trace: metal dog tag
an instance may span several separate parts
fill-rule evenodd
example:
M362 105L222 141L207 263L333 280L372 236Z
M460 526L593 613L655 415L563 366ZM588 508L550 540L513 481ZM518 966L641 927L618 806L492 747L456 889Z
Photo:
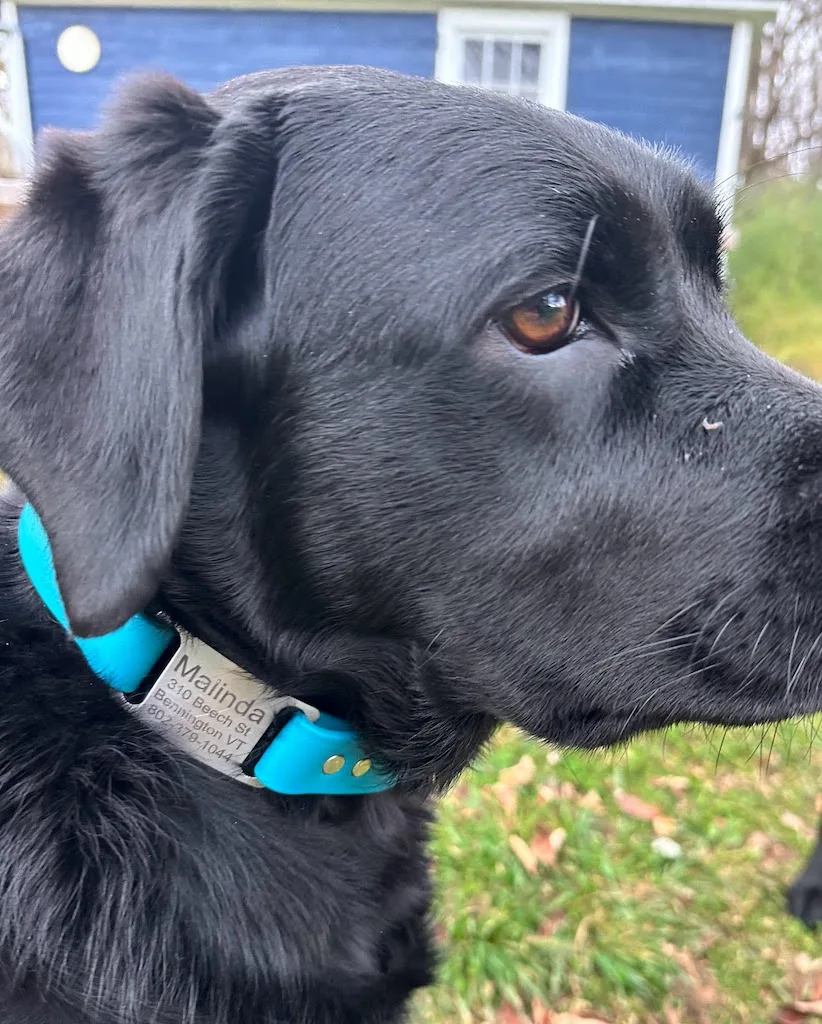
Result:
M290 706L298 708L313 722L320 716L318 710L289 696L279 695L201 641L181 634L179 647L139 704L126 700L127 705L134 714L163 733L173 743L195 759L248 785L260 786L257 780L241 771L241 766L269 727L278 711Z

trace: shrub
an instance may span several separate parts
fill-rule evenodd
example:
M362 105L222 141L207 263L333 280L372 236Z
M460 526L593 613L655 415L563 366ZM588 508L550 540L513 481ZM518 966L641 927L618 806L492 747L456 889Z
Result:
M740 194L735 218L739 242L729 258L731 306L745 333L757 344L774 356L811 376L822 379L822 192L811 185L777 181Z

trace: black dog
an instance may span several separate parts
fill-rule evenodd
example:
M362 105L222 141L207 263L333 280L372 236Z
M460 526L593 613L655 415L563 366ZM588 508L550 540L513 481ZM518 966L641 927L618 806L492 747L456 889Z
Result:
M816 929L822 920L822 826L819 839L803 870L793 882L788 892L788 909L791 915L801 921L810 929Z
M464 769L503 719L556 743L596 747L684 719L729 724L769 721L818 709L822 612L822 391L768 359L743 339L723 306L718 221L707 193L676 161L574 117L493 95L359 69L255 75L205 99L166 79L134 84L96 134L52 136L25 209L0 238L0 462L43 517L75 635L101 635L145 607L161 612L271 686L351 722L372 757L399 778L395 789L368 797L288 797L249 789L185 757L101 684L33 591L20 565L15 524L23 498L7 500L1 618L3 700L0 715L0 1016L4 1024L329 1024L399 1022L410 993L432 977L425 842L429 797Z

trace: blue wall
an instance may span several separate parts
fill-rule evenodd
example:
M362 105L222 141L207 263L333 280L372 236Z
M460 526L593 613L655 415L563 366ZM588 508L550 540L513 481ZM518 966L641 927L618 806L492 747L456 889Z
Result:
M732 26L574 18L572 22L567 107L572 113L611 125L631 135L680 148L686 156L696 160L698 169L708 178L713 178L716 164Z
M196 89L207 91L231 77L263 69L294 64L371 64L416 75L433 76L436 45L436 16L399 13L255 11L103 8L57 8L21 6L18 13L25 42L34 128L46 125L81 129L93 126L115 80L124 73L145 69L161 69L178 77ZM79 23L93 29L101 40L102 56L95 69L79 76L64 69L56 57L56 42L63 28Z
M26 44L34 126L90 128L117 77L137 69L160 68L205 91L236 75L266 68L297 64L338 63L371 64L422 76L433 76L436 45L436 16L432 14L296 11L247 11L191 9L63 8L22 6L19 13ZM567 109L588 118L606 123L636 136L677 147L692 158L705 177L713 177L716 162L732 26L643 21L576 18L572 19ZM56 41L64 28L77 23L91 27L102 40L102 57L97 67L85 75L72 74L63 68L56 57Z

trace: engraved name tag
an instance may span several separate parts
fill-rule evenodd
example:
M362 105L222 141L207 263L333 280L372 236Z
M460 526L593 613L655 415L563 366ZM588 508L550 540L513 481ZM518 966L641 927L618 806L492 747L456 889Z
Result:
M287 706L298 707L313 722L318 718L318 710L289 696L282 696L250 676L232 662L201 641L181 634L180 645L166 666L140 703L125 702L132 712L164 734L172 742L191 756L217 770L252 786L261 785L255 778L241 771L241 766L269 727L277 713Z

